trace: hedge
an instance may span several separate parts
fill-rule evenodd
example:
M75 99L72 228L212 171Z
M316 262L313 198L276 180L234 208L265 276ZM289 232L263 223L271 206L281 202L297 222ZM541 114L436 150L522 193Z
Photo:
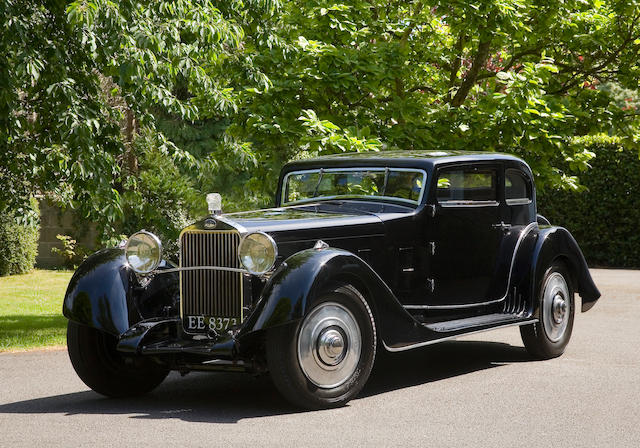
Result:
M585 187L587 191L550 191L539 194L538 201L538 212L548 218L552 224L566 227L577 240L590 266L640 268L640 161L637 149L626 147L621 139L615 137L599 136L577 138L573 143L583 145L597 156L591 161L592 169L583 173L571 173L579 176L580 183Z
M14 212L10 212L6 210L0 212L0 276L19 274L30 271L34 267L39 236L39 213L36 202L32 201L31 210L21 210Z

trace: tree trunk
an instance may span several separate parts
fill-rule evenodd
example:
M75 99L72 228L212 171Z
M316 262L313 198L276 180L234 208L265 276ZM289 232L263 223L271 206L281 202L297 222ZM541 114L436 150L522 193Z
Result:
M138 173L138 161L133 146L135 136L137 129L137 124L133 112L129 107L126 110L125 137L125 145L124 164L129 174L134 175Z

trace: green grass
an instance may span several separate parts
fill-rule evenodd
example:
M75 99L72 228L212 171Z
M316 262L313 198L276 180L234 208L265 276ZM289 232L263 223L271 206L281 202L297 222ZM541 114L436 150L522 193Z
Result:
M62 315L62 303L72 272L68 271L35 270L28 274L0 277L0 351L24 350L57 346L64 346L66 342L66 326L67 320Z

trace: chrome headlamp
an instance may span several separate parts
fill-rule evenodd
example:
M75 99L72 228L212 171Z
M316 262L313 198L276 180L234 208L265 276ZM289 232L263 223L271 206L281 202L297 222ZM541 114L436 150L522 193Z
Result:
M277 255L277 247L275 242L271 236L263 232L252 232L243 237L239 245L238 252L240 261L244 268L250 273L254 275L263 275L272 269L275 263Z
M127 241L125 248L125 257L130 267L138 274L148 274L157 268L162 258L162 244L157 236L149 232L142 230L132 235Z

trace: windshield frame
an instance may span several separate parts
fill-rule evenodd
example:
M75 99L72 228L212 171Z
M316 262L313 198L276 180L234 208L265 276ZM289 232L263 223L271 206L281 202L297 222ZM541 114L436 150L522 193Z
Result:
M424 198L427 186L427 180L428 176L426 170L419 168L407 168L388 166L359 166L355 167L326 168L320 167L311 169L297 170L289 172L285 175L282 182L281 199L281 206L286 206L332 200L362 200L392 202L407 204L417 208L422 202ZM286 201L287 197L286 194L289 177L295 175L314 173L357 172L357 171L370 172L385 172L385 177L390 172L406 172L422 174L422 187L418 199L414 201L409 199L391 196L353 195L342 195L320 196L292 201Z

